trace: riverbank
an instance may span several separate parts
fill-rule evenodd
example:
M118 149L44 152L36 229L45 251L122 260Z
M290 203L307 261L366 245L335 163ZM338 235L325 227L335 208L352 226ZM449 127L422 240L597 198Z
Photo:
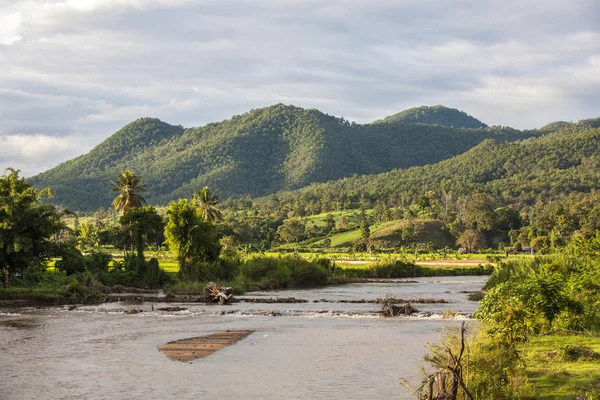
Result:
M474 276L487 275L492 272L492 267L477 266L467 267L440 268L419 266L409 262L397 262L375 264L371 266L347 267L339 268L332 264L325 265L321 260L308 261L291 257L284 258L255 258L237 266L233 273L218 272L201 273L197 276L222 277L231 279L215 280L233 288L235 295L241 295L249 291L319 287L352 283L363 283L375 279L401 279L421 277L450 276ZM194 279L190 277L181 277L175 273L166 273L168 278L162 288L153 289L141 287L106 284L117 280L113 277L125 275L120 271L97 273L85 272L70 275L54 270L36 275L34 279L13 282L12 286L0 289L0 305L23 306L37 306L109 302L121 298L127 298L133 301L145 301L156 302L165 300L179 302L201 302L205 300L203 291L207 281Z

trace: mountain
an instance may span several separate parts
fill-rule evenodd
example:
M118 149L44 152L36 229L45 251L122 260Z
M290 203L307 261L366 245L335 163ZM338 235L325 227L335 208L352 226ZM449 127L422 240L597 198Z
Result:
M420 124L439 125L451 127L476 129L488 127L487 125L462 111L440 105L435 106L424 106L411 108L377 121L374 123L392 123L415 124Z
M600 190L600 117L567 124L555 124L557 130L546 135L515 142L503 142L493 139L487 139L463 154L434 164L390 171L383 174L356 176L326 183L314 184L297 191L277 194L282 206L286 205L292 209L302 198L304 208L315 212L328 211L319 207L323 204L357 204L366 200L373 202L382 202L392 206L401 204L408 199L415 199L429 191L433 191L438 194L451 193L454 198L480 192L489 194L504 204L531 205L541 200L546 202L573 193L588 193Z
M143 118L129 124L89 152L30 179L36 187L51 187L55 192L54 202L74 210L92 210L102 207L109 207L115 194L110 192L112 180L123 170L130 169L141 175L150 192L146 199L152 204L165 204L170 200L188 196L204 186L210 186L220 198L249 196L258 197L284 190L293 190L315 182L323 182L359 174L377 174L395 169L434 163L464 152L488 138L495 138L499 142L517 140L540 134L499 127L476 129L455 128L438 125L388 123L358 124L328 115L316 110L278 104L273 106L254 110L221 122L208 124L202 127L185 129L155 119Z

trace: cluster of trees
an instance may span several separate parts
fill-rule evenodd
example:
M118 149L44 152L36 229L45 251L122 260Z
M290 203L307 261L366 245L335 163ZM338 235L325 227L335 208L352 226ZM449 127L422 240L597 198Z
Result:
M144 118L130 123L87 154L64 163L31 179L35 187L52 187L55 192L54 203L76 210L93 211L111 201L108 182L122 170L132 169L142 174L147 184L154 188L147 199L154 204L166 204L206 186L212 187L221 198L239 198L246 195L263 196L283 190L296 189L315 182L323 182L359 174L374 174L402 168L433 163L464 152L485 139L516 140L542 134L543 132L523 132L501 127L494 128L464 129L464 125L472 128L473 119L456 110L434 107L419 111L419 118L401 123L357 124L319 112L281 104L255 110L218 123L211 123L199 128L184 129L154 119ZM440 125L423 125L418 123L435 123Z
M138 175L128 170L122 173L112 182L117 195L112 204L119 215L118 226L105 224L100 211L96 223L85 222L76 226L77 236L64 222L64 215L73 216L71 212L41 201L53 193L49 190L38 191L19 176L17 170L9 169L0 178L0 260L6 285L10 276L21 276L28 270L45 270L49 259L54 257L61 258L55 265L69 274L90 270L108 273L111 256L92 249L95 244L111 242L132 249L131 253L126 255L123 264L115 263L113 271L133 273L138 281L156 286L160 283L161 273L156 259L146 260L144 253L148 245L166 243L179 262L182 276L190 272L190 265L200 262L214 261L218 258L221 248L216 224L222 217L217 207L219 203L207 187L195 193L191 201L186 199L171 202L167 211L167 221L151 206L145 206L146 201L144 197L148 192ZM89 254L85 256L77 249L92 246L87 248Z
M0 265L5 285L9 284L9 275L21 275L29 268L35 269L43 267L43 262L51 257L62 255L65 250L60 241L61 232L67 229L62 220L64 212L51 205L41 204L42 198L53 195L50 190L37 191L18 176L18 171L8 168L0 178Z

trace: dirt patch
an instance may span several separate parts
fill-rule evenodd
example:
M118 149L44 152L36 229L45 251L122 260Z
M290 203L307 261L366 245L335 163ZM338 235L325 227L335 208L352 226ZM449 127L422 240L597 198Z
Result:
M234 344L252 334L254 330L245 330L241 331L228 331L205 336L189 338L167 343L159 347L159 351L164 354L173 361L188 362L201 358L206 357L217 351Z

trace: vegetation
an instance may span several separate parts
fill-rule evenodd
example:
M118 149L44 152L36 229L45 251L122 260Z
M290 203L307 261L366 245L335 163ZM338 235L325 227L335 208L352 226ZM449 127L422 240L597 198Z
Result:
M462 369L469 375L464 378L472 398L515 399L596 399L600 393L597 386L600 376L598 369L600 340L600 230L595 237L587 240L580 238L573 240L560 253L519 262L498 263L486 287L487 291L475 315L482 323L477 333L471 336L468 351L469 356ZM432 346L428 360L437 368L444 368L444 352L457 350L459 334L455 331L449 333L440 345ZM460 390L458 398L469 398L468 392Z
M64 163L31 179L35 187L50 186L56 191L53 202L77 210L91 211L103 206L109 201L107 183L123 170L135 170L153 190L146 198L152 204L166 204L172 200L185 197L209 185L222 199L263 196L283 190L297 189L313 182L323 182L359 174L373 174L435 162L462 153L487 138L495 138L500 141L521 139L546 132L522 132L507 128L462 129L438 125L400 124L357 124L312 110L279 104L268 108L257 109L222 122L208 124L202 127L185 129L153 119L145 118L130 123L87 154Z
M359 125L312 110L277 105L195 129L185 129L150 119L136 120L93 150L31 180L34 184L53 183L58 195L53 202L89 210L110 205L110 178L118 195L112 203L114 209L75 214L46 203L50 190L37 190L10 168L0 179L0 265L4 282L0 297L35 295L49 301L98 301L115 285L201 293L207 281L224 283L238 294L248 290L308 287L380 278L491 274L483 293L472 294L472 299L480 299L478 328L466 335L465 329L450 331L441 344L430 347L429 363L439 369L424 382L441 398L530 399L598 399L600 324L600 119L552 123L536 131L522 132L500 127L490 128L466 114L440 106L412 109L373 124ZM163 207L144 206L146 200L169 206ZM214 193L228 198L221 205Z
M217 232L214 226L203 219L201 212L193 208L185 198L181 200L171 202L170 206L167 212L169 219L165 229L165 236L166 242L178 261L180 274L185 275L190 273L192 265L202 261L214 261L218 258L220 251L220 246L218 241Z
M2 268L4 285L8 286L10 276L23 276L28 269L36 270L42 267L49 258L62 254L64 249L60 242L51 240L66 228L61 220L62 214L54 205L40 204L40 200L47 195L51 195L51 191L45 190L37 191L18 176L19 171L8 168L0 178L0 264Z
M461 111L440 105L431 107L425 106L411 108L383 119L374 123L392 123L415 124L420 124L439 125L453 127L478 129L487 127L487 125L473 117Z
M121 215L125 214L128 211L133 208L141 207L146 202L142 194L147 194L146 186L141 183L140 177L130 170L127 170L120 174L117 180L113 181L114 186L113 191L119 192L119 195L113 200L112 204L115 209L119 211Z

